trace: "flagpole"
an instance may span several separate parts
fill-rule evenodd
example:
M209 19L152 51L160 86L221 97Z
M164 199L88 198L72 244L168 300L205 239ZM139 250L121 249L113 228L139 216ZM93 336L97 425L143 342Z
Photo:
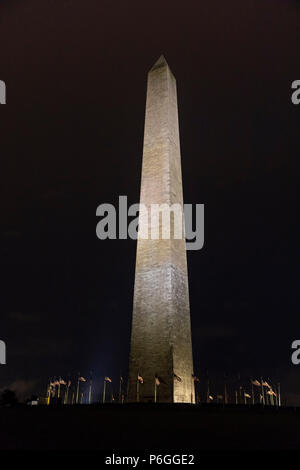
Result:
M209 403L210 389L209 382L209 378L207 381L207 403Z
M68 402L68 398L69 388L67 385L66 388L64 400L64 404L67 404Z
M54 385L54 394L53 396L55 399L56 395L56 376L54 376L54 381L53 379Z
M253 405L255 404L254 393L253 379L251 377L251 385L252 399L252 405Z
M275 392L275 406L278 407L278 388L277 390L276 386L274 386Z
M51 388L50 384L49 384L47 392L47 405L51 404L50 403Z
M92 372L90 372L90 376L89 391L89 397L88 401L90 405L91 404L92 392Z
M157 392L156 377L155 379L154 383L155 381L154 396L154 401L156 404L157 396Z
M103 395L103 403L105 403L106 391L106 381L104 378L104 382Z
M263 384L263 380L261 376L261 384L262 398L262 404L265 405L264 389Z
M79 400L79 388L80 380L79 382L80 372L78 375L77 387L76 396L76 404L78 404Z
M138 371L137 384L137 402L139 402L139 373Z
M280 383L277 384L278 398L278 406L281 407L281 396Z
M57 398L60 398L60 387L61 383L60 385L61 378L60 376L59 380L58 389L58 393Z
M238 393L236 389L235 394L235 404L238 405Z
M269 405L272 406L273 406L274 401L273 400L273 396L272 394L269 394ZM273 389L271 388L270 388L267 390L271 393L272 393ZM270 379L268 379L269 381L270 383Z
M49 403L49 396L50 386L51 380L50 378L48 383L47 381L46 396L46 402L48 406Z
M51 384L52 380L50 377L49 382L47 389L47 405L51 404L50 403L51 391Z
M122 399L122 382L121 380L122 378L120 374L120 379L119 394L119 399L120 403Z

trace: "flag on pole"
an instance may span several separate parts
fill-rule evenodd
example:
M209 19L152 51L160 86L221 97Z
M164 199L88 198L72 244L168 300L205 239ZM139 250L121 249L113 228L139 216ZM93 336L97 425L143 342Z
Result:
M262 382L262 386L266 387L270 389L271 389L271 386L267 383L269 382L263 381Z
M260 388L261 384L258 380L253 380L251 381L254 386L259 386Z
M251 395L247 393L244 394L245 398L251 398Z
M177 374L173 373L173 378L177 380L178 382L182 382L182 380Z
M112 380L108 377L106 375L105 380L107 382L112 383Z
M159 386L161 382L160 381L158 376L156 374L155 376L155 383L158 387Z
M86 379L84 377L80 376L78 379L78 381L85 382L86 382Z
M143 384L144 382L143 377L138 374L137 379L139 383Z
M213 396L209 395L208 399L209 397L209 400L213 401L212 400L214 399Z
M66 382L62 379L60 379L59 382L59 384L64 385L66 385Z

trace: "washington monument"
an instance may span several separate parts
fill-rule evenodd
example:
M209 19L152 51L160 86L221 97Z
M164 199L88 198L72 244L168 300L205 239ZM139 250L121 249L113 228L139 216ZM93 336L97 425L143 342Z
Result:
M171 216L171 236L167 239L161 236L162 230L162 216L156 219L157 229L160 235L157 239L151 238L149 215L142 216L140 211L136 261L129 372L128 401L133 402L147 402L152 401L172 403L176 402L195 403L189 298L186 252L184 233L180 239L172 235L174 220ZM181 207L181 223L184 224L182 182L177 101L176 81L164 57L162 55L148 73L146 108L140 201L147 209L154 204L171 206L175 204ZM150 231L148 239L139 237L142 230Z

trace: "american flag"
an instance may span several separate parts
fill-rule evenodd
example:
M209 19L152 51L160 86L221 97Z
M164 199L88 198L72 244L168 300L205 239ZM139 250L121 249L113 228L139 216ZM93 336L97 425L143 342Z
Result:
M253 380L251 381L254 386L261 386L261 383L257 380Z
M262 385L265 387L269 387L267 388L271 389L271 386L267 383L269 382L263 381L262 380Z

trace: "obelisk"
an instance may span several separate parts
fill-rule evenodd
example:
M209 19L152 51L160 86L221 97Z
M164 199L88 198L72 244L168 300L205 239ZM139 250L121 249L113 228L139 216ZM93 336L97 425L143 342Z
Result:
M140 215L137 248L129 368L128 402L181 402L190 403L195 401L188 283L186 251L184 232L180 240L171 235L168 240L162 238L162 216L158 219L156 228L160 231L158 239L151 239L151 224L150 219L151 205L156 204L179 204L182 210L182 221L184 225L182 183L176 81L164 57L162 55L148 73L146 106L140 202L148 211L146 218ZM140 236L143 229L149 234L148 239Z

